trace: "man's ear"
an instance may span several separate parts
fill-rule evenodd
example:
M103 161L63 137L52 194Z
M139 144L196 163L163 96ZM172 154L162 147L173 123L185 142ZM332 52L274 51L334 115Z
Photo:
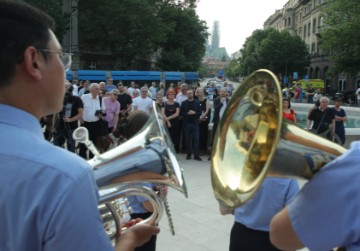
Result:
M23 56L24 60L23 61L24 68L27 74L32 78L39 80L42 78L41 67L42 67L44 63L44 59L42 55L34 47L30 46L24 51Z

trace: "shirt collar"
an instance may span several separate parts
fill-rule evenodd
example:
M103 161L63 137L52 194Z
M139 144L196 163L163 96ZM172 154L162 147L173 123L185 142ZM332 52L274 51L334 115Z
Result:
M38 136L43 138L42 127L41 129L40 123L37 118L33 115L27 112L11 106L0 104L0 123L7 124L16 127L22 128L30 131Z

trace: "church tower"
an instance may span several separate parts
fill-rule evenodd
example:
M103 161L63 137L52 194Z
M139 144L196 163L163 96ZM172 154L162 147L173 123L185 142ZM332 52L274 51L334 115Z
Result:
M219 48L220 40L220 34L219 25L219 21L215 21L213 26L212 37L211 48L212 50L217 49Z

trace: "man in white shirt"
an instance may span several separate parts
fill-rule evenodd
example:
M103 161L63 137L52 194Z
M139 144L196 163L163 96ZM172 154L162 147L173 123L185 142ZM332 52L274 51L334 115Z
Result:
M151 93L151 98L154 100L156 100L156 96L157 92L156 82L152 82L150 87L149 90L150 95Z
M141 88L141 94L140 96L133 99L133 105L132 103L133 109L134 111L139 110L143 111L149 114L152 110L153 104L154 101L148 97L148 88L144 86L144 87Z
M94 143L96 142L96 138L99 136L100 126L99 119L99 115L100 111L104 111L107 107L101 107L99 96L100 88L99 84L95 83L92 83L89 88L91 93L82 95L81 98L83 102L84 107L83 111L82 124L88 130L89 134L89 139ZM80 144L80 148L79 155L85 159L87 159L87 148L84 144ZM89 152L89 158L93 158L93 153Z
M72 91L72 95L77 96L78 96L78 84L77 86L78 82L77 80L73 80L72 82L72 86L73 90Z
M130 85L131 86L127 89L129 94L130 94L131 97L133 97L133 94L134 90L138 90L140 93L140 91L137 87L136 89L136 85L135 82L131 82Z
M85 94L88 94L89 88L89 80L88 82L87 80L83 82L83 86L78 92L78 96L80 97Z
M181 107L181 103L189 98L187 96L188 85L184 83L182 84L181 85L180 90L181 90L176 96L175 102L176 101Z
M360 88L358 88L356 92L357 100L357 106L360 107Z

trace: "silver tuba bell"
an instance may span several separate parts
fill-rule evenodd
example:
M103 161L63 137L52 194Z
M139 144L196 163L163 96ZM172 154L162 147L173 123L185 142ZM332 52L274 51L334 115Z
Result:
M93 143L89 140L87 128L81 127L77 128L73 133L73 138L77 141L85 144L90 151L95 155L93 159L87 160L94 171L95 179L99 189L100 196L99 203L106 206L112 215L115 226L115 231L108 231L109 236L113 241L123 230L120 223L121 213L118 212L119 205L115 206L117 199L133 195L138 195L146 197L153 205L154 211L152 216L143 222L151 221L157 223L159 222L165 210L168 217L171 231L174 235L174 230L167 202L165 197L160 196L150 189L140 186L144 183L154 183L172 187L181 192L187 197L187 192L182 170L178 164L172 142L163 119L154 101L153 108L153 112L147 122L137 134L125 142L113 149L101 154L97 150Z

